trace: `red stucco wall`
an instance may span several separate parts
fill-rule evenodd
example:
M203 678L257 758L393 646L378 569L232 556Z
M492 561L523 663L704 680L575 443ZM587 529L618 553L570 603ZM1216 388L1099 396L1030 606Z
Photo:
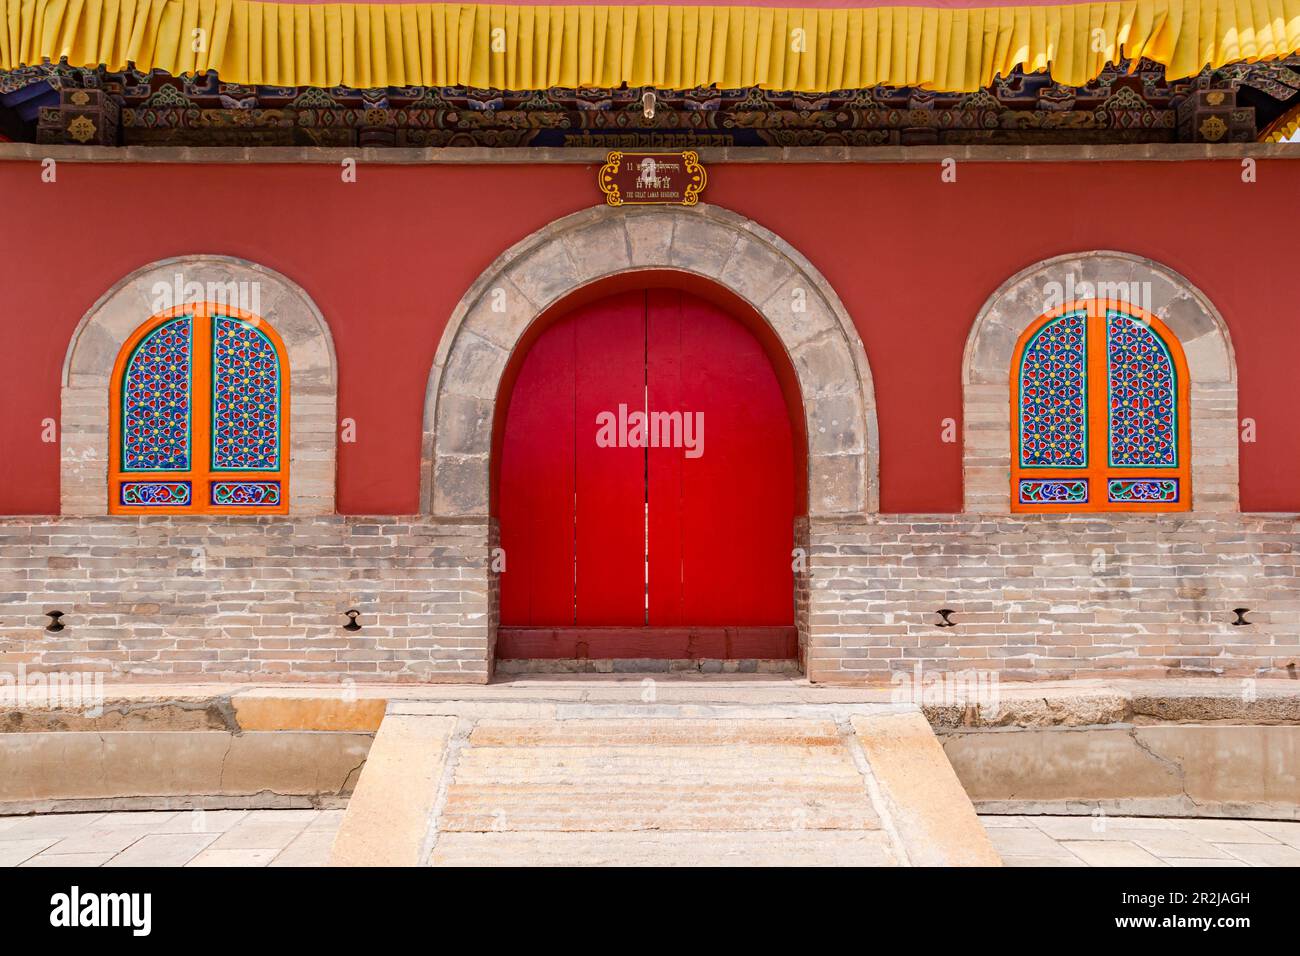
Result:
M194 253L226 254L254 260L284 273L311 294L331 326L340 365L339 415L358 421L357 442L339 447L338 507L346 513L408 513L417 510L422 402L439 334L462 293L500 251L547 222L600 200L593 166L362 166L356 184L343 184L336 166L199 166L59 164L57 183L42 183L38 163L0 162L0 320L4 342L0 394L0 513L55 513L58 509L58 445L41 443L41 419L58 417L60 371L72 330L93 302L124 274L162 257ZM1300 161L1261 162L1257 183L1244 184L1238 162L1080 164L962 164L955 183L942 183L938 165L712 165L706 199L759 221L801 250L834 286L861 332L875 379L881 439L881 504L887 512L954 512L961 508L961 445L940 442L941 419L961 417L960 363L966 336L982 303L1007 277L1038 260L1064 253L1107 247L1148 256L1184 274L1210 297L1231 328L1239 374L1241 415L1257 421L1258 441L1241 448L1241 497L1244 510L1300 511L1300 430L1294 370L1300 345L1294 278L1300 245L1292 215L1300 192Z

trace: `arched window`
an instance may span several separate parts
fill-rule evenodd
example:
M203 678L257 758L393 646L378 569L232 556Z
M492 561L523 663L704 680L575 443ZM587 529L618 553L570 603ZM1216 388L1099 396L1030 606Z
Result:
M1013 354L1011 403L1013 427L1011 511L1018 512L1190 511L1190 425L1187 366L1177 340L1160 320L1142 310L1114 301L1091 300L1076 302L1038 318L1021 337Z
M152 317L127 340L115 364L111 396L109 506L111 513L286 513L288 500L289 378L283 343L266 322L237 309L205 303L185 306Z

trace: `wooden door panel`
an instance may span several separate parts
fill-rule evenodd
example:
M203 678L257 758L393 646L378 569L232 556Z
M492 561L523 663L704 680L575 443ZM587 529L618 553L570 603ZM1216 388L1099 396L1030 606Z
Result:
M793 623L793 446L788 414L777 377L760 343L743 324L713 304L679 292L651 292L648 325L648 375L651 409L667 408L702 417L701 455L693 457L683 448L650 448L648 470L650 514L651 625L787 625Z
M649 622L656 627L674 627L690 623L683 604L682 558L683 538L683 449L661 447L648 449L647 476L649 573ZM647 404L651 410L684 414L689 411L684 401L681 354L682 294L674 290L654 289L647 292Z
M507 563L501 582L501 657L714 656L794 656L792 548L794 492L792 432L781 388L763 347L741 322L712 304L672 289L624 293L579 308L542 333L523 360L508 407L501 455L498 511ZM660 448L617 427L635 413L666 413ZM615 421L615 447L602 447L597 438L602 412Z
M541 335L525 357L512 392L501 452L498 517L506 565L500 579L500 621L514 625L574 625L575 554L574 549L575 323L563 319Z
M645 292L637 291L606 298L575 313L576 411L575 469L576 473L577 617L578 625L643 625L645 621L645 469L644 448L598 446L598 415L620 416L620 404L628 413L645 407Z

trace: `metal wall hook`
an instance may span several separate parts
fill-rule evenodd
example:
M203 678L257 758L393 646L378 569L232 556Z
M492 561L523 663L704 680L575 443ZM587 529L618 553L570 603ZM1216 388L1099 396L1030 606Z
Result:
M356 622L360 612L354 609L350 609L345 612L345 616L348 618L348 622L342 628L348 631L359 631L362 626Z
M937 610L937 613L942 619L934 625L938 627L950 627L957 626L957 622L950 620L950 615L956 612L952 609L945 608Z
M1245 614L1251 610L1245 607L1232 609L1232 613L1237 617L1231 622L1233 626L1247 626L1254 623L1245 619Z
M63 630L65 626L60 619L64 616L64 612L56 610L46 612L46 616L50 618L50 622L45 629L48 632L55 633Z

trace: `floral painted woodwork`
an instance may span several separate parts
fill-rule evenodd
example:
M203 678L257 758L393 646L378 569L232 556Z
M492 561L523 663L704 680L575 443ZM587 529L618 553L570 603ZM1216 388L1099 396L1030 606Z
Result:
M231 308L203 302L154 316L131 337L122 350L115 368L111 410L110 513L285 513L288 470L283 454L288 442L288 368L284 350L274 330L257 317Z
M1013 361L1012 419L1013 423L1012 511L1173 511L1190 509L1190 443L1186 363L1176 339L1157 318L1121 302L1092 300L1074 303L1038 318L1020 338Z

